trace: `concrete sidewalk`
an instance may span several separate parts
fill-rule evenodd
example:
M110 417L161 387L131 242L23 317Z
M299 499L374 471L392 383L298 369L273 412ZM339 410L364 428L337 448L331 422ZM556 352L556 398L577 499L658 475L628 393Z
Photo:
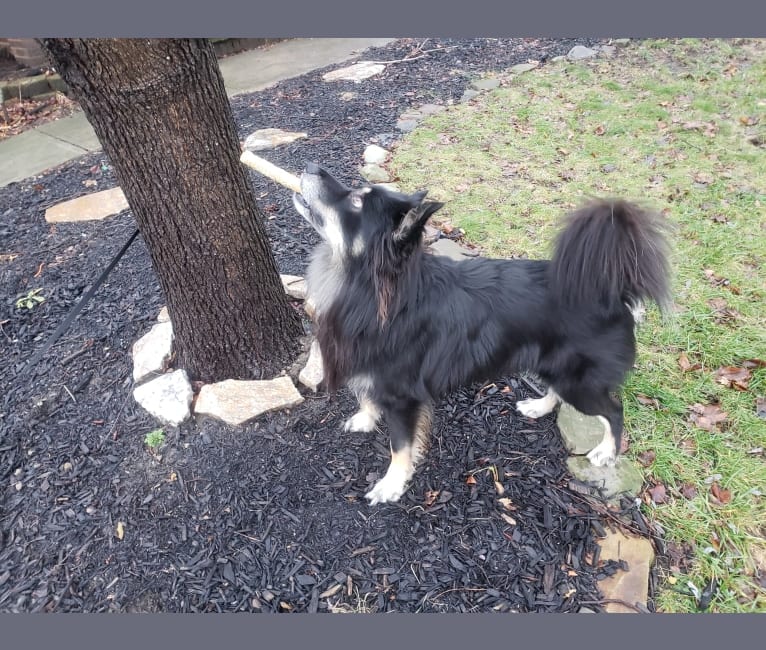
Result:
M261 90L281 80L301 75L315 69L347 60L367 48L385 45L395 39L385 38L304 38L283 41L262 49L255 49L221 59L219 63L229 97ZM48 123L0 142L0 187L38 174L87 153L100 150L101 146L83 113L79 111L72 116Z

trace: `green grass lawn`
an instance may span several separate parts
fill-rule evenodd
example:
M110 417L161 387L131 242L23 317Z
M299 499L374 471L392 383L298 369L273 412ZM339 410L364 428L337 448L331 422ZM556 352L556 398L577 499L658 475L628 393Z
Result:
M673 225L674 313L663 319L653 307L639 333L639 358L624 393L628 454L644 466L647 488L665 487L642 495L646 513L664 529L673 555L656 605L668 612L696 611L695 599L688 595L688 581L701 590L715 577L720 586L709 612L766 612L766 423L766 369L756 361L766 357L766 40L693 40L633 42L613 58L553 62L519 75L502 75L502 87L426 120L397 147L390 167L404 190L428 188L430 197L447 203L435 217L465 230L466 238L491 256L547 257L560 215L592 196L619 196L643 202L665 214ZM686 549L693 555L690 564L678 559Z

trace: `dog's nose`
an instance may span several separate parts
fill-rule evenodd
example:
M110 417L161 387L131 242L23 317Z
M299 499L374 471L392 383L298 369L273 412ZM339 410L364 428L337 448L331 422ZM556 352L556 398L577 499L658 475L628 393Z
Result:
M319 175L322 170L320 166L315 163L311 162L307 162L305 168L305 173L313 175Z

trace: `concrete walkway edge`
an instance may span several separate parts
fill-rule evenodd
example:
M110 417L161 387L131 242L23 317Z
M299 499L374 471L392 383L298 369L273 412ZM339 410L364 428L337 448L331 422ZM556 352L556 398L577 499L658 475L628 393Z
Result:
M387 38L301 38L282 41L273 45L247 51L218 60L229 97L265 89L281 80L298 76L317 69L355 57L367 48L381 46L397 39ZM0 142L0 187L37 175L84 154L100 150L100 143L83 113L79 111L69 117L47 123Z

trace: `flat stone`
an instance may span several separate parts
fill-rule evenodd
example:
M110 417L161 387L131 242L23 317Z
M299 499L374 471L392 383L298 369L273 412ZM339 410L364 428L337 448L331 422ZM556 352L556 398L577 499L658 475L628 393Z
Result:
M256 131L250 134L246 139L244 143L244 148L250 151L270 150L284 144L288 144L297 140L306 138L308 133L302 132L292 132L274 128L264 128Z
M475 80L470 83L471 88L478 91L486 91L494 89L500 87L500 80L495 78L484 78Z
M363 61L352 65L326 73L322 78L326 82L344 80L358 82L379 74L385 69L385 65L381 64L377 64L369 61Z
M347 91L346 92L342 92L339 97L343 101L351 101L357 98L359 93L355 92L351 92Z
M557 418L557 422L564 443L568 451L572 454L585 454L599 444L603 438L604 428L597 417L584 415L566 403L562 403Z
M169 312L167 306L163 306L157 316L157 321L160 323L170 322Z
M384 163L389 155L387 150L375 144L371 144L365 148L363 156L365 163L378 165Z
M386 183L377 183L375 184L395 192L399 192L400 188L398 184L390 182Z
M411 111L406 111L399 116L399 120L408 121L412 120L419 121L424 117L422 113L417 110L409 110Z
M625 47L630 44L631 39L627 38L620 38L618 39L613 39L611 42L614 46L619 47Z
M307 315L313 320L316 314L316 307L312 299L307 297L304 303L304 310Z
M581 60L596 57L599 53L595 50L581 45L575 45L567 54L567 58L572 61Z
M132 349L133 363L133 378L136 383L140 383L152 375L163 372L172 352L173 330L170 321L157 323L143 336L135 342Z
M380 133L374 136L374 140L382 147L389 147L395 143L398 139L398 135L394 133Z
M617 49L615 46L609 45L598 46L597 50L602 54L608 57L616 56Z
M366 164L360 169L360 173L369 183L385 183L390 181L390 176L386 170L377 165L371 164Z
M598 541L601 548L600 558L604 560L625 560L628 565L628 571L620 571L599 581L598 586L605 599L612 599L621 600L631 604L639 603L645 607L648 598L649 578L654 559L654 551L651 543L646 539L624 535L621 531L608 532L606 538ZM604 608L608 613L637 613L633 610L618 603L605 603Z
M538 67L539 63L522 63L514 65L510 68L510 72L515 74L519 74L530 71Z
M440 238L432 244L429 247L435 254L445 256L457 261L462 261L470 257L475 257L476 253L464 248L452 240L445 238Z
M305 386L316 392L324 377L323 365L320 348L318 343L315 339L311 345L307 362L305 366L301 371L298 378L301 383Z
M286 293L293 298L300 300L305 300L307 292L306 283L303 277L291 275L283 274L280 277Z
M478 90L466 89L461 97L460 102L464 103L469 101L475 98L480 94Z
M435 242L439 239L441 235L441 231L437 228L427 223L424 228L423 234L423 238L425 245L429 246Z
M50 223L75 222L94 220L100 220L130 208L121 188L117 187L112 189L89 194L58 204L47 209L45 215L45 220Z
M260 381L230 380L204 385L199 393L195 407L196 414L209 416L223 421L231 425L243 425L269 411L294 407L303 402L302 397L289 377L283 376L270 380Z
M607 500L612 503L619 503L620 494L627 494L634 496L639 492L643 483L643 477L632 461L624 456L619 456L614 466L599 467L592 465L585 456L570 456L567 460L567 466L570 472L579 480L586 483L592 483L602 489L602 493Z
M134 388L134 399L148 412L163 423L168 425L177 426L190 416L190 407L193 395L192 388L185 370L181 369L160 376Z
M403 132L411 132L416 128L418 124L418 120L398 120L396 124L396 129Z
M426 115L432 115L437 114L443 112L446 108L445 106L436 104L425 104L420 106L418 110L421 114Z

